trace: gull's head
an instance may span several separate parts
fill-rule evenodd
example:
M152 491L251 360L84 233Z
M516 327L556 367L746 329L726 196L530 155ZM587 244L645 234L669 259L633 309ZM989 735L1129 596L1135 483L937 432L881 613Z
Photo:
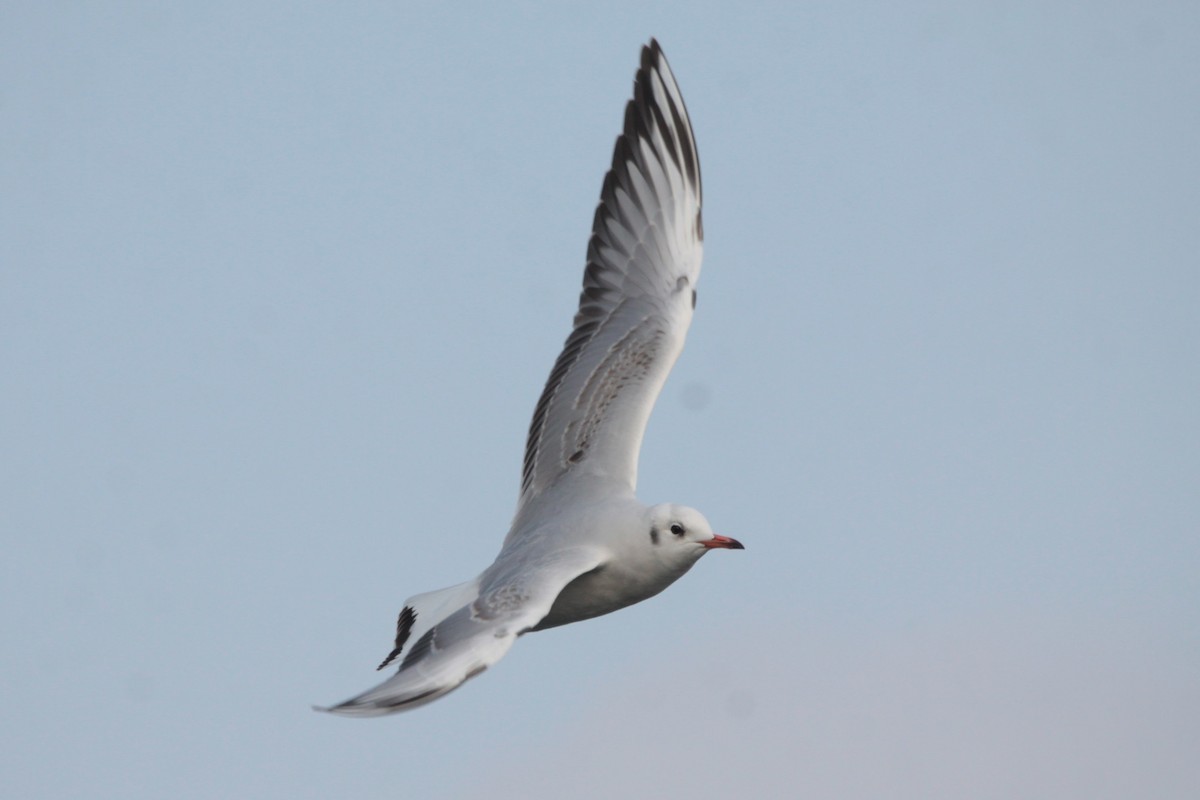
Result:
M693 561L713 549L744 549L743 545L735 539L715 534L704 515L690 507L666 503L648 508L647 534L651 547L666 561Z

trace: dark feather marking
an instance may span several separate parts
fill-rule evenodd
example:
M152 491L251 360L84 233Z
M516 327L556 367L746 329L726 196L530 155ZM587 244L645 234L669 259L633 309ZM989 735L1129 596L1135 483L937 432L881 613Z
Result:
M384 702L376 702L374 705L381 708L397 708L414 703L439 691L441 689L435 688L426 691Z
M400 613L397 622L397 632L394 643L394 648L377 668L377 671L385 668L400 654L404 645L409 637L416 618L416 613L411 607L405 606Z
M573 442L579 461L590 447L611 406L616 402L624 388L640 381L648 372L658 351L658 345L662 335L661 331L654 331L647 337L638 341L645 326L644 322L632 329L609 349L609 353L593 372L577 398L576 407L584 411L583 415L572 422L566 433L568 440ZM577 461L573 455L571 462Z
M679 138L679 144L681 148L687 175L691 184L699 188L701 184L698 160L696 156L695 147L690 135L684 135ZM674 100L668 92L666 98L668 107L675 129L679 131L688 131L689 127L685 121L687 117L685 105L682 109L676 105Z
M590 340L600 325L596 319L577 320L577 324L565 343L564 349L558 358L536 407L527 440L522 489L526 492L532 485L538 454L538 445L543 431L550 406L558 390L562 380L574 364L586 343Z
M684 172L685 168L681 162L681 158L677 132L668 125L660 107L656 105L651 108L655 118L655 123L663 138L667 154L677 170Z
M690 126L685 102L680 94L678 107L670 92L664 91L668 107L677 136L676 144L680 149L685 163L684 168L689 180L696 188L698 196L702 197L702 184L699 160ZM661 50L656 41L651 40L656 57L656 63L661 60ZM664 90L666 84L664 79Z
M650 537L652 544L657 545L659 544L660 535L657 527L652 526L650 533Z
M416 642L403 661L400 668L402 670L407 668L429 654L433 648L433 640L436 629L436 625L421 636Z

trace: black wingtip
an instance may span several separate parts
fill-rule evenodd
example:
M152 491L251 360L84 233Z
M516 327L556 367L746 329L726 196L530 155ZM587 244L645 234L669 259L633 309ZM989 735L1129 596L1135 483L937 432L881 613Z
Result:
M416 619L416 613L411 607L406 605L399 614L397 622L397 632L392 650L376 669L378 671L382 670L394 661L400 654L410 634Z
M675 132L680 132L679 141L669 141L668 153L677 164L682 159L682 166L688 178L702 196L700 168L686 107L663 50L655 37L651 37L649 42L642 50L639 70L634 82L634 96L627 106L625 126L625 136L636 139L639 125L643 128L650 126L654 115L670 115ZM664 108L649 100L649 87L652 73L658 73L662 82L674 85L678 104L669 98ZM657 127L666 135L670 129L660 122Z

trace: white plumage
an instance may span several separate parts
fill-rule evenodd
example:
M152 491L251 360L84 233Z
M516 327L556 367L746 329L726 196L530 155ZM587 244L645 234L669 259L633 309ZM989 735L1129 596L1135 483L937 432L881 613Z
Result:
M641 64L595 216L580 301L574 324L535 409L527 441L521 492L515 519L496 560L473 581L409 598L399 616L395 646L380 668L399 662L398 672L379 686L325 710L344 715L373 716L416 707L446 694L500 659L520 634L606 614L657 594L685 573L704 553L713 548L742 549L737 540L715 535L699 511L671 504L644 507L635 497L638 456L647 420L668 374L681 351L693 313L702 254L701 177L695 141L680 91L657 41L642 50Z

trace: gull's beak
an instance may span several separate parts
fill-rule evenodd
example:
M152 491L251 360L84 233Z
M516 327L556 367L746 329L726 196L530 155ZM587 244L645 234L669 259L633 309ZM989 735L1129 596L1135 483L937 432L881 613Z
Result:
M711 539L701 542L702 546L708 549L718 548L727 549L745 549L743 545L737 540L732 538L714 534Z

